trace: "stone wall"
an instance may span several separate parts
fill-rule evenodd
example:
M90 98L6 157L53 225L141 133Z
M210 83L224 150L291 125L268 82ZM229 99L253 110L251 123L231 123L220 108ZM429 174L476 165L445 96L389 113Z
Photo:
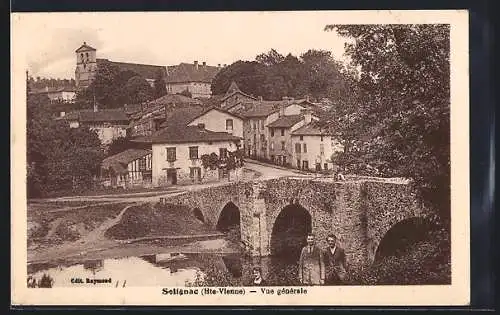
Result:
M168 198L167 202L185 204L192 209L197 208L202 212L206 222L215 227L224 206L229 202L233 202L240 210L241 238L247 252L253 256L268 256L271 252L271 238L275 222L279 214L286 206L294 204L306 209L311 216L312 231L316 236L318 245L322 248L327 248L326 239L328 234L332 233L336 235L340 246L344 248L350 269L363 269L371 264L380 241L390 228L399 222L412 217L426 217L427 210L420 205L411 186L389 182L360 180L335 182L331 180L321 179L282 178L263 181L230 183L223 185L186 193Z

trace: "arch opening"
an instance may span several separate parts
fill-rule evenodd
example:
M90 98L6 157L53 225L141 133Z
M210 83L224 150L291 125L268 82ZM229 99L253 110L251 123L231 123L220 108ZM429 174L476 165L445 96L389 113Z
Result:
M222 210L215 228L219 231L230 234L236 237L236 238L240 238L240 211L238 207L232 202L228 202Z
M424 218L419 218L415 217L401 221L392 226L385 234L381 240L376 250L374 258L374 262L377 262L386 257L400 255L406 251L412 245L419 242L429 240L431 232L434 226L430 221Z
M312 219L310 214L304 207L294 204L283 208L276 219L272 230L271 239L271 255L285 260L294 261L298 260L299 258L302 247L306 245L306 235L312 231Z
M195 218L203 223L205 223L205 219L203 214L201 210L199 208L195 208L194 210L193 208L193 214Z

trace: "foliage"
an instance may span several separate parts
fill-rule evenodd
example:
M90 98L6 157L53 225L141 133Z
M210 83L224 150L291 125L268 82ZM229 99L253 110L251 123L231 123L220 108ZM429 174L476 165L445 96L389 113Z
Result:
M352 98L346 97L346 104L332 112L330 124L336 122L339 129L352 136L356 150L346 148L346 153L353 152L387 176L394 176L412 178L420 190L426 204L436 210L445 224L449 218L450 157L449 120L450 101L449 82L450 71L449 62L449 25L418 25L327 25L325 30L334 30L339 34L352 40L346 47L346 54L351 58L353 65L361 69L358 82L359 90L355 90ZM345 120L339 123L339 116Z
M36 95L29 95L27 103L27 156L28 172L27 181L29 197L37 197L56 192L77 190L91 187L93 178L98 172L103 157L103 153L100 147L100 141L96 133L86 128L70 128L67 122L54 120L50 116L45 109L48 105L48 98Z
M214 170L219 168L220 166L220 162L219 158L217 154L213 152L214 153L209 154L205 154L201 155L201 159L203 168L206 169Z
M155 78L154 85L154 94L155 98L159 98L167 94L166 83L162 73L160 72L158 72Z
M129 70L122 71L119 67L109 62L103 62L98 66L94 79L88 88L77 92L75 103L78 108L92 108L95 101L100 109L109 108L117 108L121 107L125 104L133 104L140 103L147 100L151 100L154 96L154 91L147 81L136 73Z
M148 101L152 99L154 92L149 83L143 78L139 76L135 76L130 78L125 85L125 89L127 97L127 100L129 103L136 104Z
M215 78L212 84L212 90L214 94L222 94L226 92L231 82L235 81L243 92L262 97L268 100L279 100L286 96L299 98L308 95L317 99L335 96L338 89L345 88L343 67L331 57L331 53L326 51L310 50L298 57L291 54L284 56L273 49L267 53L260 54L256 57L256 61L238 61L220 71Z
M31 89L42 89L47 87L52 88L74 88L76 87L76 83L74 79L73 78L69 79L49 78L38 77L34 78L30 76L28 79L28 84Z

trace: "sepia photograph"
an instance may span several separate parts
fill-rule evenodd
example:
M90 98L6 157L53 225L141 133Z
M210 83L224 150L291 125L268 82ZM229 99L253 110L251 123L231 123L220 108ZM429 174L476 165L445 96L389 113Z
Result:
M102 301L103 292L135 292L135 297L122 297L119 303L139 302L142 289L152 288L158 303L170 303L166 296L200 300L205 305L230 295L233 300L252 298L253 304L274 304L273 298L284 297L282 304L298 304L320 299L322 305L343 303L328 295L362 290L364 295L351 294L344 302L374 304L376 299L367 290L405 288L408 300L416 289L427 291L428 301L440 287L460 292L460 304L468 301L468 121L467 32L467 11L407 12L308 12L246 12L18 13L11 16L13 35L13 117L14 150L12 171L17 168L13 209L13 261L16 268L11 284L17 288L17 302L49 304L78 300L81 291L81 304ZM68 296L58 300L53 293L60 289Z

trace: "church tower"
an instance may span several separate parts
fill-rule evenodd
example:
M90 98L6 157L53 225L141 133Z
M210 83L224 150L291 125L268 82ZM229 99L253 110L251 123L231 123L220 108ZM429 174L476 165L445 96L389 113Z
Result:
M94 78L97 70L96 55L96 49L86 44L84 41L82 46L81 46L75 51L76 55L76 61L75 78L77 90L88 87Z

